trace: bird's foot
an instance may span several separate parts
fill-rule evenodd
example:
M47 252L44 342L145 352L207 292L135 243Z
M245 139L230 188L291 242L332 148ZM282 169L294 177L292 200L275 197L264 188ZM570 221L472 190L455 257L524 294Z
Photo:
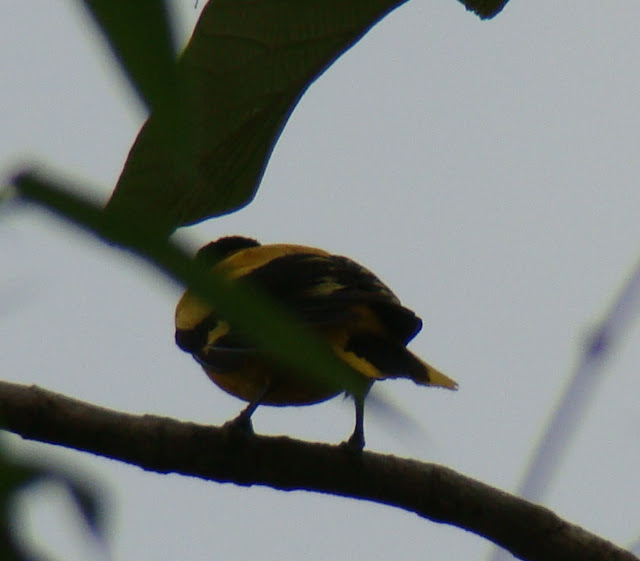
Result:
M348 440L341 443L340 446L351 453L355 453L360 454L364 448L365 442L363 434L360 434L355 432Z
M223 426L229 436L237 436L246 437L255 435L253 428L251 417L242 413L235 418L225 423Z

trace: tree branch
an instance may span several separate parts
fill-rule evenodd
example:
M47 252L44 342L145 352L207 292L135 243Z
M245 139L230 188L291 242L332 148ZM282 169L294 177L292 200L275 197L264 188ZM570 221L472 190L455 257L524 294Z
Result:
M304 490L368 500L401 508L436 522L451 524L478 534L505 548L521 559L533 561L601 561L638 561L637 557L607 541L561 519L551 511L459 474L445 467L366 451L360 455L339 446L302 442L285 437L241 436L222 428L198 425L150 415L137 416L105 409L32 386L0 382L0 427L26 438L73 448L134 464L148 470L163 473L173 472L220 482L231 482L240 485L263 485L282 490Z

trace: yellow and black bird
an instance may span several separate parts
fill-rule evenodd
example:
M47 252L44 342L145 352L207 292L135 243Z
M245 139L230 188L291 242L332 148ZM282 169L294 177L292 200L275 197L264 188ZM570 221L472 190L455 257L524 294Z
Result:
M395 294L370 271L348 258L311 247L289 244L262 245L255 240L238 236L222 238L203 247L195 257L232 280L242 279L256 284L326 341L337 357L361 375L369 388L377 380L392 378L409 378L417 384L457 389L457 383L415 355L405 347L421 329L422 321L410 310L402 306ZM257 349L210 306L187 290L178 303L175 314L176 342L181 349L192 354L213 382L227 392L250 403L232 423L251 429L250 416L260 404L279 406L317 404L345 390L313 382L313 378L282 366L263 351ZM348 444L360 450L364 445L363 417L365 396L354 396L356 408L356 425Z

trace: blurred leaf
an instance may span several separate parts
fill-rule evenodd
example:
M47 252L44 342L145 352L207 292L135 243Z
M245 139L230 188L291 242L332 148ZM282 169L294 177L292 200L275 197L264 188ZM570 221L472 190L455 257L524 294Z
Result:
M105 518L105 503L104 499L97 491L95 484L89 484L84 480L75 475L66 471L62 472L58 470L48 473L49 477L53 477L54 481L65 489L75 504L86 525L93 535L103 545L106 537Z
M0 558L3 561L33 561L28 557L26 556L26 552L22 551L14 541L11 528L12 526L8 511L0 510ZM2 476L0 473L0 479Z
M193 121L188 112L189 108L185 103L186 97L181 89L185 83L180 81L177 69L177 60L166 1L160 0L82 0L84 4L107 41L126 76L149 110L154 112L154 141L163 148L164 163L189 185L196 184L194 152L192 144L192 127L184 125ZM159 229L169 233L175 226L170 215L162 212L155 215L153 221ZM141 209L118 208L120 212L143 212L152 208L147 206ZM140 222L151 223L142 217ZM132 202L138 199L134 195Z
M99 496L95 483L88 484L86 479L66 469L55 468L35 462L16 459L8 455L3 441L0 437L0 548L0 559L6 560L26 561L33 557L17 545L12 529L17 526L13 506L17 495L31 486L40 483L49 481L60 485L65 488L76 505L91 534L103 544L105 536L104 519L104 499Z
M166 4L163 0L81 0L93 18L110 46L132 86L149 109L174 104L176 95L176 73L175 69L176 55Z
M24 199L35 202L65 219L99 236L109 243L115 243L130 250L169 277L190 288L245 331L259 346L268 350L285 363L331 387L343 388L356 395L363 393L366 384L362 377L340 360L329 349L328 345L255 287L238 281L232 283L223 277L213 274L201 264L194 261L190 254L144 223L103 212L99 205L74 194L69 189L24 172L12 181Z
M0 501L4 507L13 494L43 475L43 471L35 469L29 466L16 463L8 458L0 440Z

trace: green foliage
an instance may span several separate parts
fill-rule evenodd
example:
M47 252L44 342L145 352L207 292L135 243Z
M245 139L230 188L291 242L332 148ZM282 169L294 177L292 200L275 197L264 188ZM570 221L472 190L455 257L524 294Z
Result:
M12 524L14 519L12 512L19 494L40 483L48 482L60 485L74 502L87 528L96 539L96 543L104 544L105 533L104 516L104 501L100 496L95 482L70 471L52 467L38 462L28 462L10 457L5 448L4 442L0 438L0 559L8 561L27 561L32 558L30 552L26 551L16 543Z
M137 94L151 112L130 153L111 200L105 210L72 192L71 188L34 175L26 170L15 177L13 184L19 199L35 202L68 221L129 250L155 265L160 271L197 291L253 336L256 342L292 365L332 383L332 378L356 394L362 389L358 378L318 341L263 296L249 289L241 291L199 269L184 251L166 239L178 227L237 210L252 200L278 137L298 101L310 84L377 22L407 0L211 0L204 9L191 41L177 63L166 2L159 0L83 0ZM101 505L94 490L75 475L9 460L0 448L0 542L10 543L10 505L17 492L37 482L52 479L66 487L94 535L102 536ZM468 8L486 19L500 11L507 0L462 0ZM25 553L10 545L2 559L25 561ZM0 198L3 205L14 196L8 189Z
M205 6L193 35L177 66L181 85L179 103L157 109L143 127L130 153L108 208L117 213L146 213L161 221L168 230L234 211L250 202L256 193L268 159L285 124L302 94L319 75L383 16L407 0L274 0L259 2L243 0L218 0ZM175 153L175 145L189 146L191 154Z
M168 231L236 210L249 203L254 197L271 153L284 126L300 98L313 81L381 19L407 0L215 0L206 5L189 43L177 64L179 88L155 87L151 68L165 85L174 83L166 42L158 41L158 33L148 33L164 58L142 43L137 50L135 32L147 26L143 9L127 9L133 21L128 25L116 25L115 8L107 9L108 2L89 2L118 57L145 100L155 109L136 139L107 208L114 213L147 214ZM150 10L151 29L160 30L164 26L157 11ZM495 3L474 3L468 5L486 15Z

